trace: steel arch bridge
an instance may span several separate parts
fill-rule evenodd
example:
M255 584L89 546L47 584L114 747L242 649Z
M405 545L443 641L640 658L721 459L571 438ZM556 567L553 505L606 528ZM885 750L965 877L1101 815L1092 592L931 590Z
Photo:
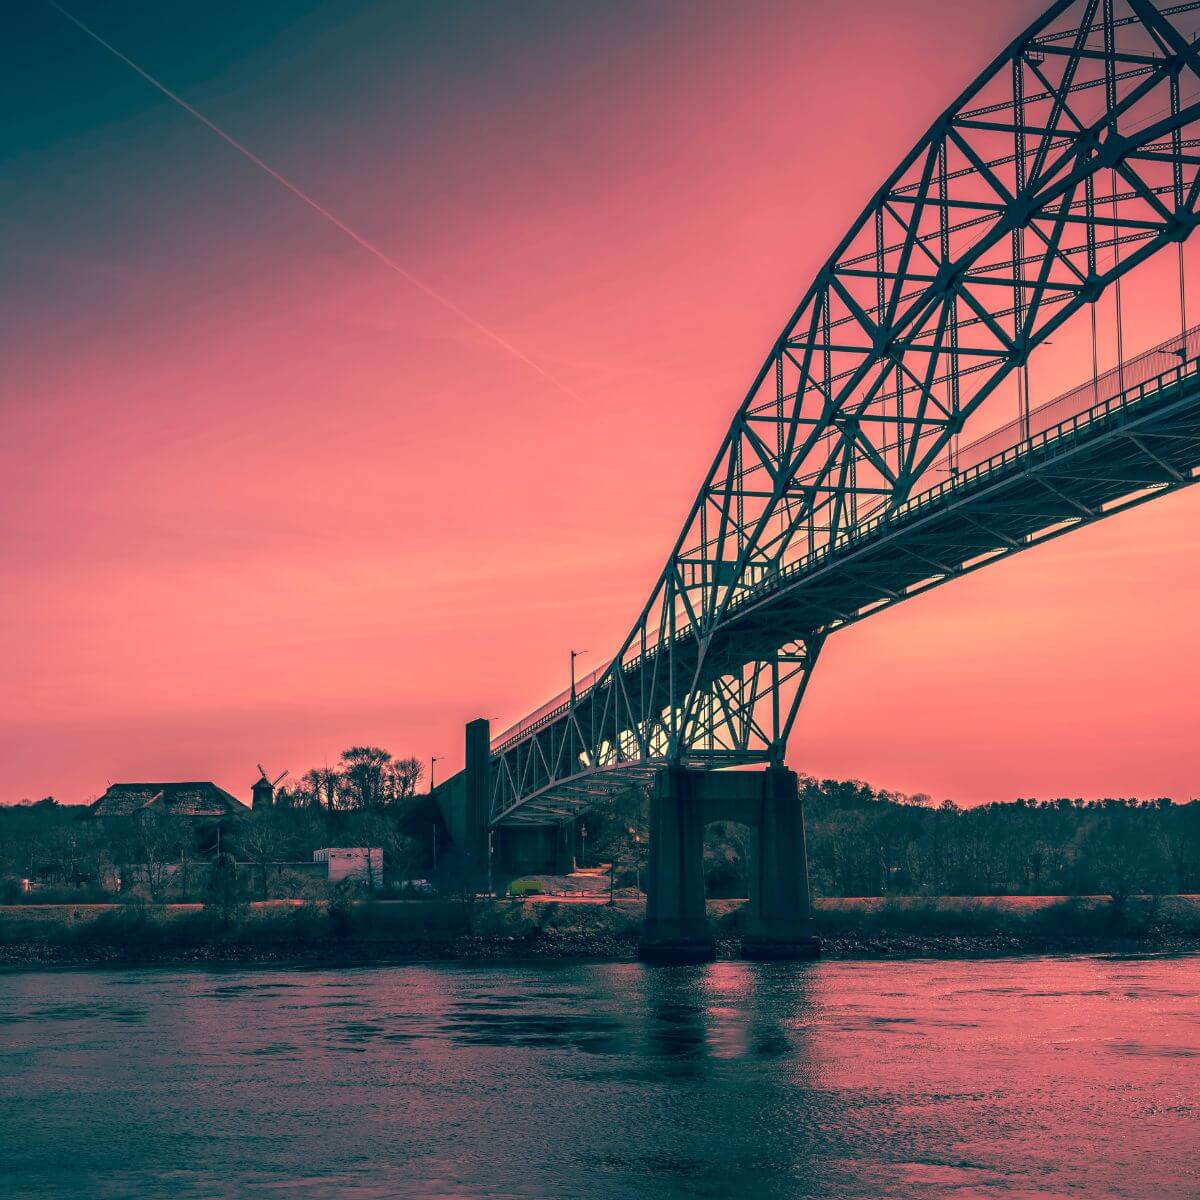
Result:
M1059 0L995 60L936 121L874 196L803 295L742 400L652 593L611 663L492 742L491 825L555 824L670 764L695 768L782 762L789 734L826 636L903 599L1124 508L1195 482L1200 472L1200 338L1183 326L1153 351L1099 374L1095 346L1097 300L1120 287L1121 278L1169 245L1183 243L1200 220L1200 48L1195 41L1200 2L1158 6L1147 0ZM1029 357L1073 316L1092 311L1092 374L1078 388L1038 407L1029 402ZM1018 417L996 429L997 404Z

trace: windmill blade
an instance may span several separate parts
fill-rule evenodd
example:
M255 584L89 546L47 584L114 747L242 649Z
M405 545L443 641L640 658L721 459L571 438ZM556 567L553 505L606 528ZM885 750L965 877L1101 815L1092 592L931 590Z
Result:
M273 788L278 787L279 783L290 773L286 770L282 773L273 781L272 786Z
M263 779L269 779L268 775L265 769L261 763L258 763L257 766Z

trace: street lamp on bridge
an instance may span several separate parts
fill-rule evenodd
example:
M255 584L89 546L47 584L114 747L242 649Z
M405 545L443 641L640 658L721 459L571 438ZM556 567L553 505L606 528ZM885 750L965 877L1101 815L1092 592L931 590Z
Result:
M572 703L576 700L576 686L575 663L576 658L587 653L589 651L570 649L570 699Z

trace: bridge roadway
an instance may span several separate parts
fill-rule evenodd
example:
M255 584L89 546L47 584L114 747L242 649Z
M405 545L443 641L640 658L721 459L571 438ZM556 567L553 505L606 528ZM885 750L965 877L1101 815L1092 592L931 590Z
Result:
M817 631L834 632L878 611L1010 555L1192 483L1200 477L1200 358L1191 358L1180 365L1075 414L858 526L834 543L791 564L732 601L718 634L722 645L709 653L701 679L728 672L791 639ZM664 763L660 759L628 758L544 782L491 815L492 827L556 824L582 812L600 796L649 779ZM492 757L510 754L551 725L573 721L584 731L605 707L613 677L602 676L600 682L492 744ZM631 692L648 687L654 702L670 704L671 682L653 666L661 645L623 666L623 686ZM676 634L674 671L685 679L694 668L697 644L693 633Z

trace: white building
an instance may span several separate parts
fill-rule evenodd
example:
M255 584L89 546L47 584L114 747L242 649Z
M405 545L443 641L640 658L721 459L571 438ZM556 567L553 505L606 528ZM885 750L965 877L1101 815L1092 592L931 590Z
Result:
M377 847L338 847L317 849L313 853L313 862L326 864L328 882L335 883L347 878L355 879L372 886L378 886L382 879L382 849Z

